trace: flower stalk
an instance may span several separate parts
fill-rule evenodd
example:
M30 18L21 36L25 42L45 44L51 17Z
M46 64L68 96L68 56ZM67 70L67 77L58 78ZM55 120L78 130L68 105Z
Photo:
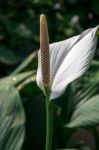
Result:
M50 100L56 99L64 93L67 87L71 82L75 80L81 76L86 72L90 65L92 61L93 57L95 53L97 42L97 38L99 27L99 25L94 28L91 28L82 32L80 35L75 36L63 41L53 43L49 45L49 38L48 34L47 23L45 15L41 15L40 18L40 49L38 53L38 65L37 76L36 81L37 79L37 84L43 91L45 95L46 99L46 150L51 150L52 148L52 122L53 118L52 101ZM50 50L50 55L49 53Z
M52 102L49 102L49 98L46 97L46 150L52 150L52 140L53 126L53 107Z
M41 60L41 72L42 78L43 88L45 89L43 89L46 99L46 146L45 150L51 150L52 148L52 132L53 113L52 107L53 107L51 102L50 99L50 62L49 47L49 39L48 32L47 23L45 15L41 15L40 18L40 44Z

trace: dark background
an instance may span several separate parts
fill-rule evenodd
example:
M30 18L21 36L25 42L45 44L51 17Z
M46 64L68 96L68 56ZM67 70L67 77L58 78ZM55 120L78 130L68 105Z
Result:
M42 13L46 14L48 22L49 31L50 39L50 43L57 41L63 40L67 38L80 33L84 30L91 27L95 27L98 23L99 13L99 1L97 0L57 0L59 1L51 0L9 0L3 1L5 0L0 0L0 68L1 72L0 76L3 76L10 73L12 71L13 67L15 68L18 64L20 62L29 54L35 50L39 49L39 17ZM98 57L98 54L95 56Z

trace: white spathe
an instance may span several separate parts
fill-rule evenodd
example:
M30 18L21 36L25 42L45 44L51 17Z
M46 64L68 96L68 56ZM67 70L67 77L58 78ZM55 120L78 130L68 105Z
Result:
M50 99L55 99L59 97L59 96L63 94L68 84L82 75L83 75L88 68L93 58L96 47L97 41L97 37L96 33L99 27L98 25L97 27L89 29L83 32L79 35L73 37L63 41L50 44L50 81L51 90ZM38 56L38 67L36 80L39 87L43 90L43 86L41 72L41 62L40 60L41 56L40 51L39 49Z

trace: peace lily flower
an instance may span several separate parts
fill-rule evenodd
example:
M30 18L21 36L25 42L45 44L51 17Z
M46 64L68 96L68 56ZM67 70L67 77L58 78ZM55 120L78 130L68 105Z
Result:
M44 15L41 15L40 28L40 49L38 53L38 65L37 76L36 78L38 86L44 91L44 87L45 88L48 86L50 86L50 91L51 89L50 96L50 100L58 98L59 96L63 94L68 84L82 75L83 75L88 68L89 67L94 55L96 47L97 41L97 36L96 34L98 31L99 26L86 30L79 35L73 37L63 41L59 42L53 43L49 45L48 39L48 35L46 19Z

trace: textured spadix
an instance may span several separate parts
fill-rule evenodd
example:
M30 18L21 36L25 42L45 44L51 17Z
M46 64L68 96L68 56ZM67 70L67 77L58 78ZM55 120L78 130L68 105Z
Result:
M50 99L54 99L58 97L63 94L68 84L85 73L85 72L88 68L93 58L96 47L97 41L97 37L96 33L98 29L98 25L97 27L89 29L83 32L79 35L60 42L55 42L57 43L50 44L50 82L51 90ZM38 53L38 62L37 79L37 83L40 88L43 89L43 84L42 82L40 57L41 57L40 50Z
M47 23L45 15L41 15L40 18L40 45L41 59L41 70L42 76L43 86L45 87L49 86L50 82L50 67L49 52L49 39L48 32Z

